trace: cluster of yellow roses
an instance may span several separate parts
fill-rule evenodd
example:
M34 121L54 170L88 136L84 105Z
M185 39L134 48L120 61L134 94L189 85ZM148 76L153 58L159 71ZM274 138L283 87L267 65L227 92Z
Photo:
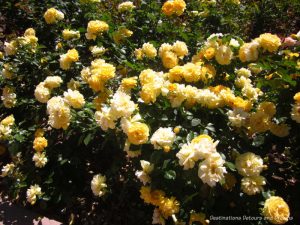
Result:
M1 119L0 126L0 140L6 140L10 135L12 131L12 127L14 124L15 120L13 115L9 115L11 116L8 116L2 120Z
M60 11L54 8L50 8L45 12L44 17L44 18L47 24L53 24L58 22L59 21L64 19L64 14Z
M241 187L242 191L248 195L254 195L261 192L263 189L263 185L265 185L266 181L264 177L259 175L265 167L264 167L263 163L263 159L259 156L251 152L245 152L247 153L240 154L236 159L235 163L238 173L243 176L242 180L241 181Z
M72 64L73 63L78 61L79 59L79 55L77 50L75 49L72 49L68 50L68 52L60 56L60 65L61 69L66 70L70 69L70 68Z
M184 56L188 55L188 49L185 43L181 41L177 41L172 45L171 45L167 43L162 44L159 49L159 56L162 60L164 67L169 69L172 68L178 64L179 58L183 58Z
M298 123L300 123L300 92L296 93L294 96L295 104L293 104L291 114L291 118Z
M28 48L30 51L35 52L36 46L37 48L38 39L36 36L35 30L32 28L28 28L24 33L24 35L20 37L18 37L10 42L5 42L4 45L4 50L6 55L8 56L15 55L17 52L18 48L25 46L29 46L29 48Z
M85 34L87 39L90 40L94 40L103 33L109 30L109 26L106 22L98 20L93 20L88 23L87 29L87 33Z
M178 16L182 15L184 12L186 8L186 4L184 0L167 0L162 7L162 11L166 16L170 16L174 14Z
M39 168L41 168L45 166L48 161L46 154L44 150L48 145L48 142L46 138L44 137L44 133L43 129L37 129L35 133L35 138L33 142L33 148L36 152L34 154L32 159L35 163L35 166Z
M179 212L179 202L175 199L177 198L173 197L168 198L163 191L159 190L151 190L151 188L147 186L142 186L140 190L141 196L145 203L153 205L158 208L154 211L154 215L159 218L159 221L162 220L166 219L171 216Z
M179 164L184 167L184 171L190 169L194 167L196 162L200 160L204 160L199 164L198 175L202 182L207 184L212 187L214 187L218 181L219 182L224 179L224 174L227 173L226 169L224 166L225 161L217 151L216 148L218 141L214 142L212 138L208 135L200 135L187 144L184 144L176 155L179 160Z
M12 56L16 54L18 50L19 49L23 47L27 47L26 50L34 53L36 49L38 43L38 39L36 36L35 30L31 28L28 28L24 33L24 35L17 38L9 42L5 42L4 45L4 51L6 56ZM14 107L17 101L17 97L15 93L15 89L12 87L8 85L6 85L3 89L1 99L3 103L6 108L10 108ZM3 64L2 75L5 79L11 80L16 78L15 74L14 73L14 68L13 64L7 63Z
M232 109L227 111L228 120L232 126L246 128L249 135L269 131L275 135L281 137L288 136L290 127L286 124L278 124L272 121L276 113L276 105L271 102L262 102L251 112L253 106L264 93L254 85L250 78L255 71L252 67L236 69L236 78L234 82L236 88L240 89L243 97L236 96L230 88L222 85L210 86L200 89L191 84L200 82L206 84L217 76L215 67L210 64L214 58L219 65L229 65L233 59L238 57L241 62L250 62L258 60L260 50L271 53L276 52L281 45L280 37L266 32L247 44L232 38L228 41L222 41L223 34L214 34L209 37L203 46L190 62L180 66L180 60L189 54L187 44L181 41L177 41L172 44L164 43L157 50L154 45L149 42L143 44L141 48L135 49L134 53L137 59L141 60L145 57L153 59L158 55L168 72L157 72L151 69L144 70L136 77L123 78L116 92L112 93L106 86L109 81L116 77L116 67L102 59L98 58L106 50L97 46L91 46L92 55L97 58L91 62L90 66L82 69L81 78L97 95L93 102L96 109L94 119L104 132L110 129L116 129L119 120L123 132L127 138L124 149L130 157L137 157L141 151L131 151L131 145L141 145L150 142L155 150L163 149L167 154L171 149L179 129L168 127L161 127L150 136L151 132L149 127L139 113L138 105L131 99L131 90L139 84L141 88L139 95L139 104L154 104L160 94L170 101L172 107L180 107L183 103L187 108L197 105L211 109L228 106ZM218 142L207 135L200 135L188 143L182 145L176 155L181 166L186 170L194 168L196 163L201 160L198 166L198 175L202 182L212 187L225 179L226 169L224 165L225 161L216 149ZM47 103L48 123L52 128L66 130L70 124L71 114L71 108L80 109L84 107L85 103L84 97L78 90L78 82L72 79L68 84L68 90L64 92L62 96L55 96L51 98L51 91L61 85L63 81L60 76L49 76L35 87L34 97L41 103ZM266 181L264 177L260 175L264 168L263 161L260 156L248 152L238 156L235 163L238 173L243 176L241 183L241 190L248 195L253 195L262 191ZM144 202L156 206L153 217L155 222L163 224L163 221L171 216L176 221L175 214L179 212L179 203L174 196L169 198L162 190L152 190L147 186L143 186L140 191ZM263 213L273 224L282 224L288 221L289 213L288 205L279 197L273 196L265 202ZM5 55L15 55L19 46L31 45L34 51L38 40L35 35L35 31L31 28L26 30L23 37L9 43L5 43ZM36 167L44 167L48 161L44 149L49 145L42 130L37 130L33 144L36 151L33 158ZM85 35L88 40L94 40L109 30L109 26L105 21L93 20L87 24L87 31ZM186 3L182 0L168 0L162 7L162 12L168 16L175 15L179 16L183 14L186 8ZM60 56L59 62L61 70L69 70L74 62L79 61L79 53L74 47ZM94 195L101 197L107 192L106 177L99 174L94 176L91 182L91 188ZM154 167L149 161L141 160L142 171L136 171L136 175L143 184L151 183L151 173ZM14 122L13 115L1 121L0 126L0 139L7 139L11 133ZM16 104L16 96L12 87L6 86L3 89L2 99L5 107L10 108ZM45 12L44 17L47 24L56 23L64 18L64 14L58 10L51 8ZM116 43L120 43L131 36L133 32L122 26L113 34L113 38ZM41 188L37 185L33 185L27 191L27 200L33 205L42 194ZM294 95L295 102L291 112L291 118L300 124L300 92ZM64 40L80 39L80 31L65 29L61 32ZM13 69L11 65L5 64L2 73L6 79L13 79ZM118 7L119 12L129 11L135 8L132 2L123 2ZM8 164L2 168L2 176L9 175L14 168L14 164ZM179 82L192 83L188 85Z
M248 43L244 43L240 46L241 43L237 40L233 38L228 42L223 43L222 38L224 34L214 34L209 37L201 50L195 57L201 59L210 60L214 58L221 65L229 65L234 57L234 53L233 50L239 48L238 55L239 59L243 62L247 62L256 61L258 58L260 49L272 53L276 52L281 45L281 41L279 37L275 35L268 33L263 34Z

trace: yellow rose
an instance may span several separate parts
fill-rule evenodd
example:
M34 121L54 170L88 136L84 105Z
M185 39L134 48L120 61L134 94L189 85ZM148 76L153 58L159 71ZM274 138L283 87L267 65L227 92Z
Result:
M132 31L126 28L121 28L113 34L113 38L115 43L119 44L124 40L127 38L131 37L133 33Z
M137 60L142 60L143 56L144 58L144 53L142 49L140 47L139 49L135 49L134 53Z
M261 34L259 38L258 37L258 41L263 49L268 51L272 53L273 52L277 51L280 46L281 46L281 42L280 38L276 35L275 35L268 33L264 33L266 34Z
M283 124L279 124L271 123L270 128L271 133L279 137L285 137L289 135L289 132L290 128L287 124L281 123Z
M64 18L64 14L63 13L59 11L54 8L51 8L47 10L44 15L44 18L47 24L53 24Z
M69 61L76 62L79 60L79 55L77 50L75 49L70 49L72 50L68 50L67 55L67 57L71 60Z
M233 53L230 47L224 46L224 45L218 48L216 53L215 56L216 61L221 65L229 65L231 61L233 54Z
M285 201L280 197L276 196L273 196L268 199L265 202L263 210L263 214L271 223L276 224L283 224L287 222L289 218L290 214L289 207Z
M187 55L188 55L188 49L186 43L181 41L177 41L173 44L172 49L172 51L179 57L183 57Z
M175 197L171 197L171 198L164 197L159 203L159 209L164 217L164 218L168 218L170 216L179 212L180 206L179 202L177 201Z
M25 38L27 36L35 36L36 34L35 30L33 28L29 28L25 30L24 34Z
M96 33L107 31L109 27L107 23L103 21L95 20L94 21L90 21L88 24L87 31L89 33L97 34Z
M124 2L118 5L118 10L119 12L130 11L135 8L135 7L132 2L128 1Z
M150 85L147 85L143 86L143 87L140 93L140 95L141 99L143 100L145 104L149 104L150 102L154 103L155 102L157 97L155 88L154 88Z
M171 69L170 70L168 74L168 79L169 77L170 82L175 82L173 81L179 82L181 81L184 73L184 67L180 66L176 66Z
M97 36L98 35L106 31L108 31L109 27L109 26L106 22L98 20L93 20L88 23L86 37L89 41L91 39L95 40Z
M88 80L89 87L95 91L95 92L102 91L103 91L105 86L104 87L105 83L101 80L101 77L97 75L93 75L89 77Z
M258 51L259 43L257 41L253 41L250 43L244 43L239 50L239 57L242 62L256 61L258 58Z
M172 1L169 1L165 2L162 8L163 15L164 14L167 16L171 16L173 14L174 10L174 2Z
M175 67L178 63L178 58L176 54L174 52L170 51L165 51L162 55L162 60L164 67L169 69Z
M153 44L149 43L144 43L142 47L142 50L145 55L149 58L155 58L157 55L157 51L155 47L154 48Z
M174 0L174 10L175 14L179 16L182 15L186 7L186 4L184 0Z
M209 48L205 50L204 54L203 54L206 59L208 60L212 59L215 55L216 51L215 48L211 47L209 47Z
M48 145L48 142L46 138L42 137L36 137L34 140L33 144L33 148L37 151L39 152L44 150L44 147L45 149Z
M34 136L37 137L43 137L44 135L44 130L42 128L38 128L35 132Z
M137 83L137 77L129 77L131 78L126 78L122 79L121 85L126 89L131 89L135 87L136 87Z
M274 103L270 102L263 102L259 104L257 110L258 111L262 111L271 117L273 117L276 113L276 107Z
M80 38L80 32L78 31L66 29L64 29L62 33L63 39L65 40L76 39Z
M248 152L241 154L236 158L235 162L236 168L239 174L243 176L258 176L262 171L264 167L263 164L263 159L259 156L251 152Z
M133 144L138 145L146 143L148 140L149 133L149 129L147 125L143 123L138 122L134 122L133 124L132 122L128 128L127 134L129 142Z
M192 140L192 143L199 143L201 140L206 139L211 142L213 142L213 140L209 135L203 134L198 136Z
M300 103L300 92L299 92L295 94L293 98L294 98L294 100L298 103Z
M8 126L12 126L14 124L15 120L13 115L11 115L7 117L1 121L1 125Z

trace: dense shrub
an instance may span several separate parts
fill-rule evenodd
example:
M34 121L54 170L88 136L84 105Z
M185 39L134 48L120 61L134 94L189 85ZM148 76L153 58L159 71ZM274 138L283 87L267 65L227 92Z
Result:
M2 185L13 199L24 204L35 205L39 209L54 215L63 214L59 219L77 224L150 224L154 222L162 224L219 224L236 222L213 219L218 216L239 216L244 219L236 224L249 223L243 216L259 217L250 224L295 224L299 217L298 194L299 158L299 136L300 108L299 75L300 68L299 53L300 34L296 29L299 25L299 1L241 1L237 0L217 1L135 1L131 4L114 1L83 0L79 1L3 1L1 8L4 35L0 66L2 71L0 82L2 93L0 111L1 119L0 130L2 169Z

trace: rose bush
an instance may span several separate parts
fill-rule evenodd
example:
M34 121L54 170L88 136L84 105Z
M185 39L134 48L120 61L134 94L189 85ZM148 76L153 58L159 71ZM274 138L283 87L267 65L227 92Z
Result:
M266 9L272 3L265 1L248 3L243 1L146 1L127 2L86 0L62 2L48 0L47 4L33 1L8 2L3 4L3 13L12 29L20 24L13 35L7 35L3 45L0 65L2 73L0 80L2 92L0 132L2 167L2 182L11 198L25 204L34 205L53 214L63 213L60 219L78 224L222 224L227 221L210 220L211 216L264 216L267 220L251 221L252 224L282 224L288 222L296 225L299 194L295 191L299 182L299 153L300 91L299 87L300 65L299 51L300 33L293 28L270 30L260 24L260 29L256 29L260 20L266 23ZM277 5L271 15L286 18L279 11L288 4L284 2ZM296 14L299 4L296 0L289 3L291 14ZM254 15L259 15L259 21L251 20ZM9 20L14 11L16 15L15 20Z

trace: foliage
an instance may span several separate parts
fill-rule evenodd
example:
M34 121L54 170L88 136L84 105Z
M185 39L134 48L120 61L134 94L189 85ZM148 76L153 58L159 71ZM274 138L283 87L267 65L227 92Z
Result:
M61 219L73 224L151 224L153 208L159 209L161 223L172 224L204 224L213 216L261 216L265 200L274 195L280 196L289 204L292 219L288 224L296 224L298 212L299 189L299 112L299 74L300 70L299 49L300 34L294 29L299 27L299 1L229 1L188 1L182 15L167 16L162 11L163 1L135 0L131 10L121 12L117 9L121 1L67 1L49 0L45 1L24 0L3 2L0 11L6 20L6 43L2 47L6 53L0 63L1 74L0 85L3 93L0 108L1 121L9 115L14 115L14 125L1 126L0 133L3 165L1 181L12 198L24 204L36 204L38 208L57 215L62 213ZM244 179L250 176L243 174L237 159L247 152L255 153L261 163L256 166L266 181L266 185L259 185L255 195L249 195L248 185L241 187ZM51 24L45 23L44 14L51 6L63 13L64 17ZM103 21L109 25L108 31L92 32L88 25L91 20ZM91 183L95 174L103 174L106 179L98 197L93 195L99 186ZM61 32L65 29L77 31L81 34L68 39ZM40 185L42 193L30 196L28 192L34 184ZM246 53L244 58L242 48L248 44L259 46ZM142 46L149 42L155 50L155 57L149 56L150 49ZM172 128L167 131L168 139L157 131L161 128ZM51 98L61 96L62 102L51 104ZM209 154L201 157L197 149L205 149ZM222 224L231 221L219 221L211 219L210 224ZM267 220L255 221L250 224L269 224ZM54 83L46 82L47 78L57 76ZM164 43L171 44L166 51L161 47ZM215 180L211 181L208 173L216 174ZM279 33L275 35L260 35L267 32ZM92 46L98 46L98 53L93 52ZM174 50L177 43L182 54ZM86 37L93 34L97 36L94 40ZM216 162L210 157L212 153L216 154ZM1 136L4 129L9 130L8 134ZM208 178L201 178L200 169ZM101 77L93 82L92 75ZM203 172L207 164L210 172ZM36 34L26 29L33 27ZM153 197L155 190L159 200ZM13 163L11 167L6 167L7 163ZM192 152L183 153L185 148Z

